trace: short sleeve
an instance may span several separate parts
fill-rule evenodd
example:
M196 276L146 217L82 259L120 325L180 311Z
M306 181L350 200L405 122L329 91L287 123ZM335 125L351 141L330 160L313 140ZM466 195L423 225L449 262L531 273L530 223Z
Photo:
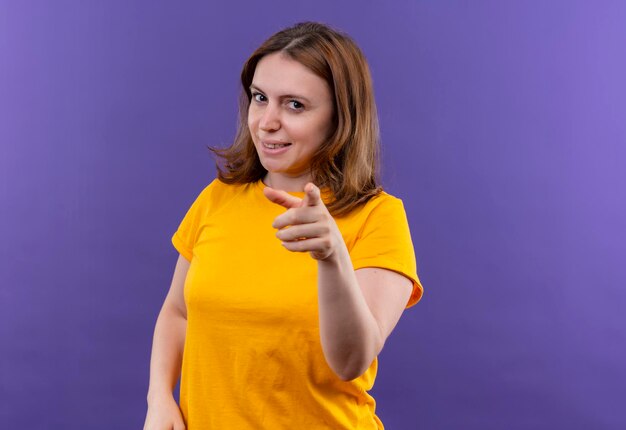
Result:
M378 267L394 271L410 279L413 283L413 290L406 307L411 307L421 299L423 292L423 288L417 274L415 254L405 210L401 200L386 194L381 197L381 201L370 211L350 254L354 270L366 267Z
M197 240L203 219L205 219L210 207L210 195L215 182L214 181L203 189L191 206L182 220L178 228L171 239L173 245L180 254L184 256L187 260L191 261L193 254L193 248Z

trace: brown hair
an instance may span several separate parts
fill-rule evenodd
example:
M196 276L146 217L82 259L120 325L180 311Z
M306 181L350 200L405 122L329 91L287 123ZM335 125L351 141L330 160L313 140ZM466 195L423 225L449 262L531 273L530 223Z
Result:
M333 216L345 215L383 190L378 182L379 168L379 126L370 71L364 56L353 40L345 34L334 30L323 24L311 22L303 22L276 33L261 45L244 64L241 74L242 92L240 98L238 130L233 144L226 149L208 147L218 158L216 165L219 179L227 184L256 182L264 177L267 172L260 161L251 137L247 122L247 116L251 98L250 87L258 61L266 55L279 52L304 65L327 82L334 98L333 132L328 139L313 156L310 167L313 182L321 188L329 187L333 199L326 205Z

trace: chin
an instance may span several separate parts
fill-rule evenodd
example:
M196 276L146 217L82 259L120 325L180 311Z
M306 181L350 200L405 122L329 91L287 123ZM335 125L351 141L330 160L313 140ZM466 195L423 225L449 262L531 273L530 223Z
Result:
M285 171L285 167L283 163L277 163L276 160L270 160L259 157L260 162L263 167L269 172L276 173L282 173Z

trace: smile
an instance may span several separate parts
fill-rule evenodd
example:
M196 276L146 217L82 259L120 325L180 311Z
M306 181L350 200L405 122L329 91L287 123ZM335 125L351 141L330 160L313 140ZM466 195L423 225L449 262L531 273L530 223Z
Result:
M262 142L263 146L269 149L272 149L283 148L287 146L291 145L291 143L270 143Z

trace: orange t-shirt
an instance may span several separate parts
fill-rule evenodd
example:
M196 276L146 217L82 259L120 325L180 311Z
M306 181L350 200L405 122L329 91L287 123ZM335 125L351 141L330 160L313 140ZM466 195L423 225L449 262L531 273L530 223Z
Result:
M171 240L175 248L191 262L185 283L184 295L187 308L187 327L183 358L180 392L180 405L188 430L215 429L379 429L384 427L375 414L375 400L366 392L372 388L377 370L376 358L365 373L352 381L341 381L326 363L320 343L317 294L317 262L307 253L292 252L281 246L271 222L286 210L264 197L262 181L243 185L227 185L216 179L202 191L185 216ZM422 288L416 272L415 257L405 212L401 200L383 192L347 216L335 218L350 254L354 269L366 267L381 267L400 273L413 281L413 293L406 307L412 306L421 298ZM304 192L290 194L303 198Z

